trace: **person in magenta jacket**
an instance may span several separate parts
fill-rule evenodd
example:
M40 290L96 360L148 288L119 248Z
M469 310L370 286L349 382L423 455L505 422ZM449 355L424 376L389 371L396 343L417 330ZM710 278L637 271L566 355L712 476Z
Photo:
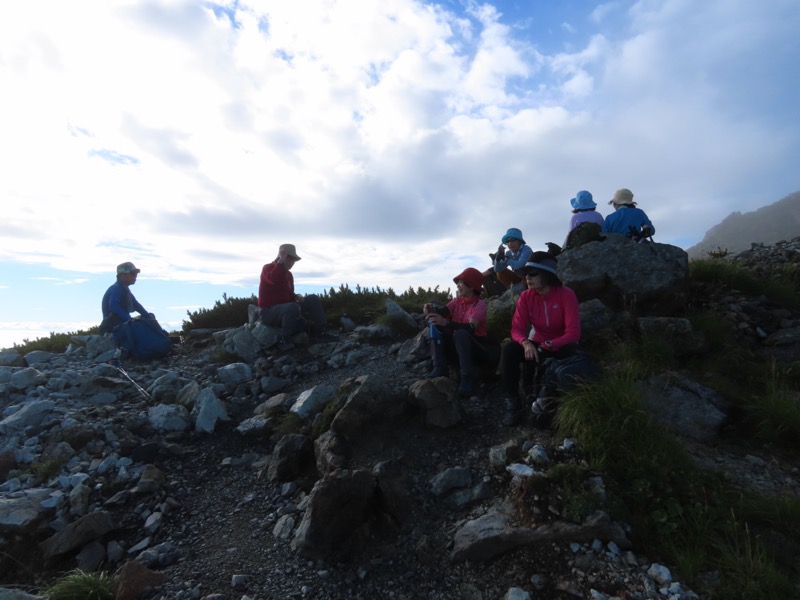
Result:
M516 425L522 417L522 403L519 392L521 365L525 364L529 368L539 365L547 358L566 358L577 352L581 331L578 300L573 290L563 285L558 277L556 258L544 252L536 252L520 271L524 274L528 288L519 297L512 321L511 340L503 346L501 358L502 379L506 394L506 413L503 423L508 426Z

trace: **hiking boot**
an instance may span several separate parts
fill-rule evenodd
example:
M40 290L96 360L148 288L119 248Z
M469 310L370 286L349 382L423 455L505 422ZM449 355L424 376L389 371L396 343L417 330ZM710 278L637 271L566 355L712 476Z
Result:
M518 396L505 399L506 412L503 419L502 424L508 427L515 426L521 421L522 417L521 402Z
M274 348L279 352L284 352L295 348L294 344L284 338L280 338Z
M446 368L440 366L438 367L434 367L431 371L426 374L425 378L430 378L447 377L448 373Z
M551 425L555 415L555 403L553 399L547 398L538 398L531 404L532 421L532 425L536 428L541 430L548 429Z
M468 397L474 395L474 387L472 383L470 375L462 375L461 378L458 390L459 396L464 397Z

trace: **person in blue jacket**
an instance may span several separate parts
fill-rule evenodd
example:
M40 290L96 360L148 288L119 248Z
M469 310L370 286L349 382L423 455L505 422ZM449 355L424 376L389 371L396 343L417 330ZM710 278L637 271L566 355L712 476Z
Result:
M602 229L603 233L615 233L625 235L638 242L643 241L655 234L655 229L652 223L644 211L636 207L633 194L629 189L623 188L616 191L615 195L608 203L614 207L614 212L606 217Z
M132 262L125 262L117 265L117 281L107 289L103 297L101 306L103 318L99 330L100 334L111 333L116 326L132 319L131 312L136 311L143 317L154 318L152 314L147 312L142 305L138 302L129 289L131 285L135 284L140 269L136 268Z
M503 237L496 253L489 255L493 262L493 266L482 273L484 277L484 285L488 295L498 295L503 293L508 289L512 289L517 293L524 290L524 280L514 272L526 264L533 252L523 238L521 230L517 228L509 228Z

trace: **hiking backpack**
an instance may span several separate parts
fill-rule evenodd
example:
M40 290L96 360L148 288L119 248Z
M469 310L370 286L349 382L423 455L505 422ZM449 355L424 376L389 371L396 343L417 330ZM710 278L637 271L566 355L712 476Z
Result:
M172 344L168 335L154 318L135 318L116 326L112 333L117 346L133 358L146 360L166 357L172 350Z

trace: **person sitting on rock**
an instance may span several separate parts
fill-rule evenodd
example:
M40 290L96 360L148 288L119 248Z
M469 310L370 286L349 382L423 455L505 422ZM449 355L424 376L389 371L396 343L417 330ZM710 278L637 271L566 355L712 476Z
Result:
M614 212L606 217L603 226L603 233L614 233L625 235L638 242L651 238L655 233L655 229L652 223L644 211L636 207L633 194L629 189L623 188L616 191L614 196L608 203L614 207Z
M523 280L514 272L528 261L533 251L525 242L521 230L517 228L509 228L503 237L496 253L489 255L494 265L483 273L485 287L489 296L500 295L510 288L521 292L524 288ZM508 250L504 247L508 245Z
M473 375L476 363L483 363L491 360L492 354L486 335L487 306L485 302L479 297L482 290L483 276L476 268L467 268L453 279L457 289L457 296L445 306L428 303L422 309L429 324L431 335L430 344L433 368L427 377L446 377L448 373L447 365L449 360L458 361L460 373L459 395L468 397L474 393Z
M320 298L316 294L300 295L294 293L294 281L291 269L300 259L293 244L282 244L275 260L263 266L260 278L258 302L262 324L280 328L280 337L277 344L277 350L283 352L295 346L290 340L293 335L307 331L307 323L301 314L306 313L312 319L312 339L319 341L333 341L335 337L326 332L327 324Z
M136 311L143 318L155 318L153 314L148 312L136 299L129 288L136 283L137 277L141 271L131 262L125 262L118 265L116 269L116 282L109 287L102 298L101 307L103 318L99 328L99 334L111 333L115 327L132 319L131 312Z
M581 331L578 300L573 290L563 285L558 276L556 258L545 252L536 252L521 270L525 277L528 289L520 294L512 320L511 339L502 347L501 362L502 382L506 392L504 425L511 426L518 424L523 416L520 388L521 364L528 363L528 368L541 366L548 357L565 358L577 352Z

